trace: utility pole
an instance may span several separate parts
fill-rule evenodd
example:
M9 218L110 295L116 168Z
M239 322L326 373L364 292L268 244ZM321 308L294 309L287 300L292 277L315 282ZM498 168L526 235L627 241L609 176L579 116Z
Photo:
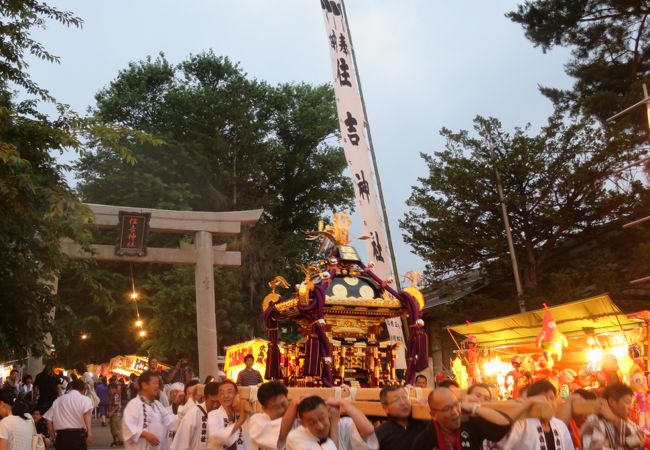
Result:
M517 258L515 252L506 204L500 174L496 164L496 155L493 144L489 148L495 174L497 189L501 206L501 208L508 246L511 260L518 300L520 312L526 312L526 307L525 302L522 297L523 291L520 278Z
M650 127L650 96L648 95L648 91L647 87L644 82L642 86L644 94L644 98L642 100L627 108L606 119L606 122L612 122L624 115L630 112L640 106L645 105L647 110L647 114L649 129Z
M637 107L645 105L647 114L648 128L650 132L650 98L646 84L644 82L642 86L643 88L644 98L640 101L629 107L617 113L606 120L608 122L612 122L637 108ZM627 228L641 224L650 220L650 216L647 216L623 225L623 228ZM622 168L616 172L620 172L629 168L640 165L646 162L650 157L645 157ZM644 284L650 281L650 276L647 276L630 281L632 285Z

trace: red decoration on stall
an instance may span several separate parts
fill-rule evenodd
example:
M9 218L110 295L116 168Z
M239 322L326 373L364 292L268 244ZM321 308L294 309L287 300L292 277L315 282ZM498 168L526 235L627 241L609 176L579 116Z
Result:
M563 348L568 346L568 341L562 332L558 329L551 312L548 308L546 304L544 304L545 313L543 321L543 328L537 337L535 344L543 350L545 359L552 364L554 354L556 357L557 361L561 360Z

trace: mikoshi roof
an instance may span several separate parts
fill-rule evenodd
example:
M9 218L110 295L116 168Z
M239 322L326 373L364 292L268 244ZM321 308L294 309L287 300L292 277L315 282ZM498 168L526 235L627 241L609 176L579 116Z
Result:
M626 316L611 299L608 295L604 294L582 300L549 307L559 330L568 338L596 334L625 331L639 328L644 321ZM493 348L504 346L524 345L533 343L543 326L544 309L522 313L474 323L452 326L446 328L465 336L475 336L479 345L486 348Z

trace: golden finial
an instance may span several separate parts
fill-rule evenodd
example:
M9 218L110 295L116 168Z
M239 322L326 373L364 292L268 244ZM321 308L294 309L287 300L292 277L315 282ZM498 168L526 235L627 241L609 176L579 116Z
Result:
M324 240L324 244L328 241L335 245L347 245L349 242L349 236L348 232L352 222L350 218L343 212L339 213L334 213L332 219L332 225L326 225L320 220L318 226L318 231L314 232L308 232L306 233L309 238L313 240L320 238ZM324 250L325 245L321 245L321 250Z
M271 302L276 302L280 300L281 296L275 292L277 287L287 288L291 286L283 276L277 276L268 283L268 286L272 289L271 293L267 294L263 300L262 305L263 311L267 309Z

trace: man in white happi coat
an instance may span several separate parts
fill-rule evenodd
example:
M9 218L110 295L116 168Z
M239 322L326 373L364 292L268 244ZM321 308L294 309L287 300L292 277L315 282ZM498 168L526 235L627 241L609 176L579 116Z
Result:
M211 411L208 415L208 435L210 446L209 448L213 450L250 450L250 439L248 433L246 407L246 402L240 400L237 394L237 387L235 383L229 380L224 380L219 384L218 391L218 397L220 405L218 409Z
M129 401L123 412L122 428L125 450L166 450L168 443L167 438L169 431L174 431L178 424L178 418L167 410L156 398L160 388L160 379L157 373L148 371L141 374L138 380L139 386L138 395Z
M286 446L286 438L290 428L281 433L282 416L287 412L289 405L287 397L288 391L286 387L281 383L277 381L271 381L261 385L257 392L257 399L262 408L263 412L251 416L248 421L248 428L251 441L252 450L284 450Z
M191 409L187 410L178 427L173 441L169 450L209 450L207 419L209 413L219 407L218 394L218 383L214 382L210 382L205 385L204 393L205 397L204 403L198 404L194 404Z
M557 450L574 450L574 447L570 432L566 424L561 420L553 416L550 420L543 420L536 418L528 418L524 421L520 423L524 426L514 426L508 435L498 444L500 449L507 450L545 450L549 448ZM557 391L554 385L546 379L542 379L528 386L527 391L527 395L529 399L542 397L555 408Z
M283 426L291 422L297 412L301 425L289 432L286 445L286 450L375 450L380 447L372 424L361 411L354 407L350 401L341 399L328 399L327 403L317 395L302 399L296 407L291 406L283 418ZM332 413L328 406L339 409L341 413L345 413L349 417L343 417L339 420L335 433L332 418ZM337 435L338 446L332 438L333 435ZM337 416L339 411L334 411Z

